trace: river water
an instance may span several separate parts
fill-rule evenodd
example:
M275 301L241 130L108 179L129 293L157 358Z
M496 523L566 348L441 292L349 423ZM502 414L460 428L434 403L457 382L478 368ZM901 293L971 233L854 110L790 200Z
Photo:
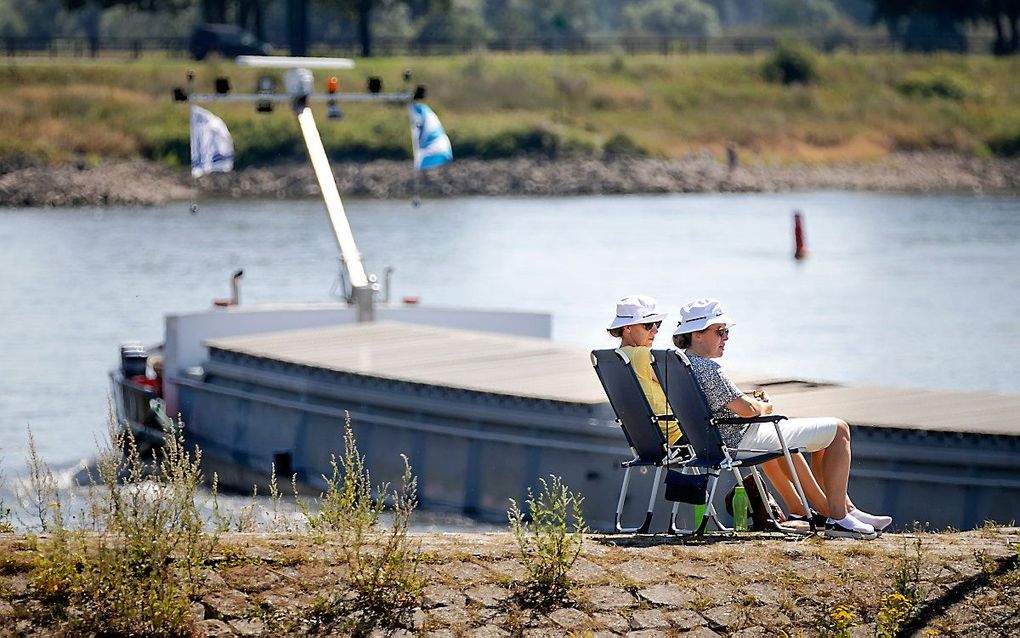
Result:
M417 209L405 201L348 201L348 214L370 272L393 266L395 296L418 295L424 304L549 311L554 315L554 339L599 348L613 344L604 332L617 298L636 291L653 295L669 310L697 297L718 297L737 320L723 362L731 366L847 383L1020 393L1020 198L988 196L932 196L821 192L780 194L627 196L548 199L475 198L426 201ZM29 426L42 456L54 467L67 467L92 454L107 422L108 370L116 365L120 341L160 342L163 312L207 309L212 298L228 296L230 272L243 268L242 303L329 300L338 267L336 247L322 205L316 201L217 201L144 208L0 209L0 452L7 477L22 473ZM793 261L792 211L803 210L810 258ZM669 331L664 330L656 345L669 346Z

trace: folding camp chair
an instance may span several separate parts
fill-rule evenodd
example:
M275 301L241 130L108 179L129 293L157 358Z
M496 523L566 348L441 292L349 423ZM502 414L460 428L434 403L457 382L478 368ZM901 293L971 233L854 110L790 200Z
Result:
M631 460L621 462L621 467L625 470L616 508L615 525L616 532L628 532L647 533L650 528L658 491L664 467L679 467L693 456L688 446L669 447L658 423L660 419L673 419L672 415L655 415L647 400L627 355L619 349L592 350L591 361L596 373L605 391L634 456ZM630 483L630 472L635 467L656 467L645 519L640 526L625 528L622 523L622 513Z
M763 503L768 503L768 497L756 466L775 458L784 457L790 469L796 489L807 511L811 511L794 468L791 454L801 450L788 448L778 423L788 417L775 414L749 418L713 418L707 401L693 373L690 361L683 352L675 350L652 350L652 367L666 395L668 402L677 418L686 443L694 449L695 457L687 466L705 469L710 474L708 499L701 522L695 520L696 534L703 534L710 517L723 531L732 531L719 522L713 501L721 471L732 471L738 485L742 484L742 477L738 468L743 465L750 468ZM727 447L717 427L721 424L750 424L771 422L776 429L782 450L753 450ZM770 518L777 529L794 533L798 531L781 527L769 512ZM748 458L735 458L739 453L752 453ZM677 532L674 518L670 525L671 531Z

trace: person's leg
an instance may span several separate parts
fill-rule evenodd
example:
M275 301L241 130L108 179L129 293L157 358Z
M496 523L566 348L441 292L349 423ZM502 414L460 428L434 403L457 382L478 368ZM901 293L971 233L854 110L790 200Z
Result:
M770 482L779 494L791 515L806 517L810 514L803 511L804 507L796 490L789 467L784 458L779 458L765 463L761 466ZM793 453L791 457L802 487L810 505L817 511L827 515L828 507L825 493L819 486L804 457L799 453Z
M824 461L826 450L822 449L811 453L811 469L822 491L826 491L824 480L824 474L821 470L824 465ZM846 507L848 511L856 509L847 494L846 503ZM826 513L819 509L822 514Z
M828 516L835 521L844 518L847 512L847 489L851 459L850 434L848 425L843 421L838 421L835 435L831 443L825 448L820 467L821 471L822 483L825 487L829 510Z
M874 524L866 520L869 514L861 512L861 519L848 514L849 501L847 493L851 456L849 427L845 421L833 418L804 419L794 418L781 422L779 427L783 434L782 438L789 447L814 452L825 450L814 459L817 481L806 463L799 464L795 462L795 469L804 484L817 486L824 497L828 519L826 535L839 537L875 538ZM759 425L748 428L738 447L749 450L780 450L781 446L775 428ZM870 517L882 525L888 517Z
M877 530L882 530L889 526L892 522L892 518L888 516L871 514L860 509L854 504L848 493L845 500L847 512L855 518L867 524L871 525ZM825 449L812 453L811 467L824 491L824 481L820 468L824 466L826 451Z

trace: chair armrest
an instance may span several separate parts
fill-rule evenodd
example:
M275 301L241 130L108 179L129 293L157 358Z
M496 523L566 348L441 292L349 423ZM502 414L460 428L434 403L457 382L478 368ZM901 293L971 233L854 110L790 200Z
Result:
M768 450L744 448L734 448L726 448L731 452L738 452L736 453L744 452L762 455L769 454L782 454L782 452L778 452L775 450ZM802 448L791 448L790 453L797 453L802 451Z
M788 418L784 415L774 414L769 415L762 415L754 417L728 417L716 418L711 421L715 424L743 424L766 423L775 423Z
M693 448L690 444L674 444L676 445L667 446L667 457L671 460L676 460L682 457L692 458L696 455Z
M676 421L677 419L675 415L671 414L667 414L663 415L655 415L654 418L660 421Z

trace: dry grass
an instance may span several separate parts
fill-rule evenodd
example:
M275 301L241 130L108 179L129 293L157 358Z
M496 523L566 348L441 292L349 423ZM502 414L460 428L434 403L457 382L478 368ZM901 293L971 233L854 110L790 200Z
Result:
M646 563L669 574L674 567L690 573L726 573L725 578L667 576L659 583L693 595L688 604L658 605L633 595L651 585L615 578L609 583L582 583L578 590L576 631L597 631L621 622L628 627L658 611L667 624L653 629L659 633L682 632L676 623L694 621L724 634L759 626L766 634L839 635L838 628L875 635L878 627L908 626L922 636L928 628L948 636L972 634L979 622L987 635L1015 635L1018 622L1007 613L1020 605L1020 570L1016 566L1020 529L997 529L955 534L888 535L870 543L842 541L792 543L778 540L725 542L697 547L677 547L669 539L644 545L612 547L615 537L586 536L585 561L614 573L620 563ZM196 599L231 623L245 618L258 636L300 632L319 592L342 586L347 571L327 549L300 532L271 537L259 534L225 534L214 549L208 566L214 573ZM507 590L507 578L496 566L514 558L514 541L510 534L417 535L428 564L454 593L488 585ZM441 630L470 633L492 624L506 631L564 632L549 616L498 603L431 604L427 596L412 622L412 631ZM9 536L0 540L0 554L9 557L0 571L0 598L20 609L32 609L31 596L11 585L31 567L32 545ZM925 595L908 608L898 596L913 586ZM723 557L757 569L728 573ZM721 609L727 611L733 623L724 629L713 624ZM831 568L840 554L848 564L846 569ZM37 617L30 621L40 635L46 625ZM915 549L918 538L923 549L919 555ZM921 625L907 625L920 617Z
M536 55L504 56L478 54L414 60L415 81L429 85L429 99L464 156L488 157L535 151L553 155L598 152L607 141L621 134L652 157L675 157L706 149L720 157L727 142L736 142L744 151L742 161L825 163L871 161L897 150L946 150L975 155L1014 154L1020 147L1018 60L982 56L838 55L818 57L818 81L808 86L782 86L764 80L761 59L748 56L654 56L586 55L563 57ZM90 153L100 157L141 157L186 164L187 122L185 107L169 101L169 89L183 83L186 68L196 69L196 88L207 92L216 75L229 75L237 92L251 91L257 73L220 61L197 64L165 60L140 63L26 64L0 70L0 160L17 156L56 164ZM339 156L359 159L409 156L405 117L397 110L351 106L349 119L360 123L323 126L326 145ZM240 165L294 159L303 151L293 143L293 123L285 107L269 118L257 116L249 106L220 105L215 106L233 131ZM388 90L397 90L406 58L365 60L340 79L345 90L362 90L368 76L382 76ZM520 132L539 131L556 138L552 146L536 147Z

